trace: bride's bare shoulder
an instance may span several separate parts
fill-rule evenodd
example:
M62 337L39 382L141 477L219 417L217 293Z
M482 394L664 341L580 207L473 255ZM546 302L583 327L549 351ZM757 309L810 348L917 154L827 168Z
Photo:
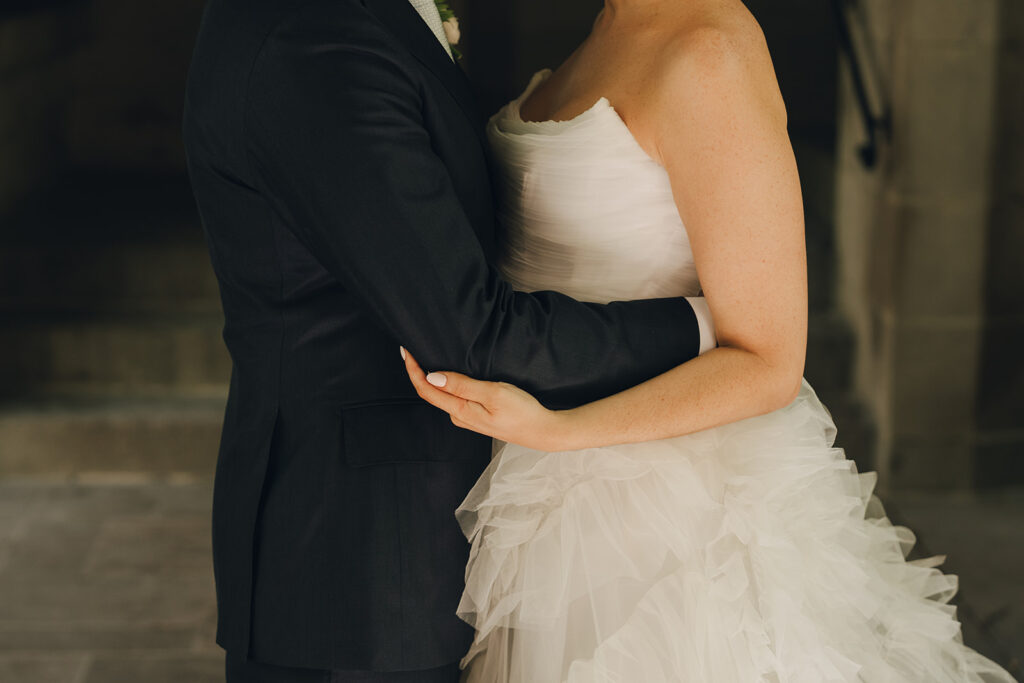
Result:
M679 26L668 34L652 68L652 95L672 106L681 99L698 104L703 98L750 98L777 116L785 117L785 110L765 36L756 20L739 1L733 6L695 14L682 21Z
M667 32L662 57L668 66L681 61L697 61L706 65L713 65L724 60L741 60L748 63L771 62L763 31L754 17L741 2L725 3L726 7L717 6L713 9L695 10L682 16Z

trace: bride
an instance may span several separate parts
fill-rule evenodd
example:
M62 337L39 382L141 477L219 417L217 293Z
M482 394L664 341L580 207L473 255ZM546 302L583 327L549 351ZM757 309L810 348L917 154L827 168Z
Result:
M404 351L410 376L423 398L450 413L456 425L494 436L499 450L456 514L472 546L460 616L476 628L476 639L463 663L468 681L487 683L667 682L765 683L1012 681L1008 673L963 645L951 605L957 578L940 573L937 560L905 561L914 535L889 523L872 493L874 475L860 474L833 444L835 429L828 412L802 377L807 331L806 271L801 194L783 105L762 33L740 0L607 0L590 36L557 71L537 73L524 94L493 117L487 130L498 163L506 239L502 274L521 290L555 289L592 302L704 293L714 319L719 347L633 389L572 410L550 411L518 388L441 371L426 375Z

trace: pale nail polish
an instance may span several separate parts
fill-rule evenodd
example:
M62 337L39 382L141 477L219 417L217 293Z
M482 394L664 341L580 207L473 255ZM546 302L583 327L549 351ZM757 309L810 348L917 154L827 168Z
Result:
M407 354L406 350L405 350L404 346L400 346L400 353L403 361L406 360Z
M426 376L426 380L431 384L437 387L444 387L447 382L447 378L444 374L440 373L431 373Z

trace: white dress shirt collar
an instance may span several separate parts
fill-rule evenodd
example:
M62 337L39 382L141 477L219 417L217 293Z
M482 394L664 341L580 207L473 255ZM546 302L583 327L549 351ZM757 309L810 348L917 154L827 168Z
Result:
M410 2L424 20L451 58L455 59L445 33L439 11L434 0L410 0Z

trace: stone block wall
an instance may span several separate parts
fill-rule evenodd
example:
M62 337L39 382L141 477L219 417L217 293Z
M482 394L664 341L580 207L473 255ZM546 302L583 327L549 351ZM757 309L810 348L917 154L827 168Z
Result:
M1024 2L1003 0L998 21L1000 46L996 72L997 94L995 109L997 132L996 149L992 167L993 181L992 208L987 241L984 292L986 319L982 337L977 415L976 477L980 485L997 484L1007 479L1024 482Z
M0 321L0 478L41 477L70 480L210 476L215 458L231 362L220 338L222 319L216 285L184 168L180 128L185 79L203 0L19 0L17 13L6 2L0 10Z
M181 113L187 71L204 0L91 0L83 18L88 40L76 54L71 66L73 86L67 120L69 157L72 164L81 167L128 167L146 170L184 172L184 155L180 139Z
M71 57L82 39L81 22L82 4L64 2L33 10L0 9L0 216L5 213L33 188L50 180L67 159L68 148L64 125L70 100Z
M32 189L47 185L64 167L113 168L178 173L184 172L184 157L180 139L180 118L186 73L204 0L137 2L126 0L47 0L0 8L0 216L5 214Z
M1005 144L1024 112L1009 53L1020 27L1002 19L1004 13L1020 12L1017 0L872 0L860 3L860 43L868 64L876 67L873 92L892 107L892 134L877 171L864 170L855 153L865 131L848 82L841 89L837 223L841 305L858 333L857 388L871 406L878 429L877 456L883 483L892 488L971 488L977 484L1005 482L1010 456L1024 441L1012 442L1021 426L1021 372L1012 363L1014 299L1021 296L1019 235L1015 254L1010 243L1020 228L1020 215L1013 217L1012 167L1021 154Z

